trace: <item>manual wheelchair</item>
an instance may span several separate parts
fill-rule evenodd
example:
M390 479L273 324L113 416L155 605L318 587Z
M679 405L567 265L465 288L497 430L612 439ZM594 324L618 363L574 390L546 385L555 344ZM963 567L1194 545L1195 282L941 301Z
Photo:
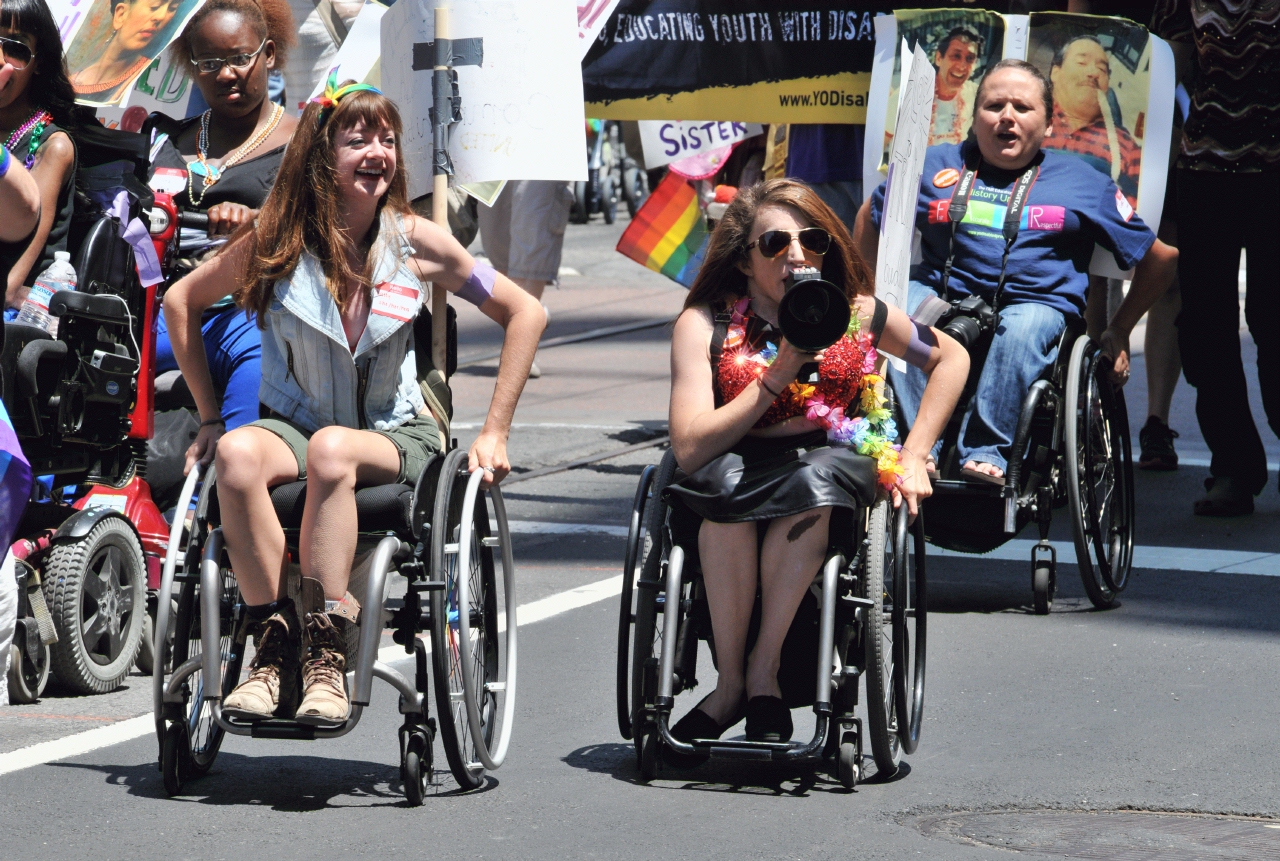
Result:
M617 718L622 737L633 741L642 779L657 776L664 748L679 754L707 754L712 759L768 761L814 767L826 765L845 787L852 790L863 774L863 723L856 713L860 677L866 677L869 746L880 778L896 774L901 753L913 754L919 741L924 703L927 610L923 518L909 526L906 504L896 509L876 484L874 459L866 458L861 510L836 509L831 517L829 549L819 573L799 609L783 647L779 678L784 701L791 709L811 704L817 719L811 740L781 743L695 739L690 745L672 738L669 727L676 694L697 687L698 640L706 640L715 663L715 647L698 557L699 518L678 504L673 507L663 502L662 491L680 476L673 453L668 450L660 464L644 469L633 503L624 563L617 652Z
M181 492L162 574L158 612L153 701L163 783L170 796L179 793L184 782L208 772L227 733L258 738L309 740L339 737L353 730L370 700L373 679L385 680L400 693L400 773L408 803L421 805L433 770L435 737L439 734L450 771L463 791L482 787L486 769L497 769L505 758L513 725L517 661L515 571L505 509L499 488L481 489L482 471L467 473L467 451L455 447L431 460L416 483L359 488L356 494L359 540L350 589L362 602L356 643L348 642L347 688L351 698L350 718L338 728L319 728L283 718L241 723L221 714L221 700L238 684L246 646L245 618L219 525L215 470L192 469ZM274 487L270 496L294 561L306 492L305 480ZM379 658L383 627L393 630L393 641L416 660L411 680ZM420 378L430 355L431 315L424 311L414 323ZM389 573L404 576L408 588L402 600L388 599ZM456 363L456 328L450 312L450 365ZM439 719L430 716L429 699L434 693ZM429 632L430 647L417 634Z
M1111 365L1096 342L1088 337L1081 322L1069 324L1059 341L1057 358L1044 377L1033 384L1024 398L1003 486L972 483L962 480L957 445L963 416L977 386L989 340L977 342L968 382L946 428L925 534L930 544L965 553L986 553L1016 536L1029 523L1036 522L1040 539L1031 552L1034 610L1040 616L1050 612L1056 589L1056 551L1048 539L1053 509L1065 503L1070 508L1078 568L1089 600L1099 609L1111 606L1127 584L1131 568L1135 511L1133 470L1127 413L1123 393L1106 378Z

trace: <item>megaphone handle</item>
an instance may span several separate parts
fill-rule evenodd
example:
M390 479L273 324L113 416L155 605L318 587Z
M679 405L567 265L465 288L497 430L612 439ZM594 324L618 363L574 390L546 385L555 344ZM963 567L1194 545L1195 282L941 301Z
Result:
M808 383L811 377L819 373L819 364L815 362L808 362L801 366L796 378L798 382L804 383Z

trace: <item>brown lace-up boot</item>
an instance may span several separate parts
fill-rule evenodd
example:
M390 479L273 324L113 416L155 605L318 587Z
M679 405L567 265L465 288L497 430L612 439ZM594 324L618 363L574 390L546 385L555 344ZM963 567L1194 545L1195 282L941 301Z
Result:
M328 609L319 581L303 577L301 594L304 613L303 699L295 716L300 723L328 727L338 726L346 721L350 711L349 698L345 687L347 628L355 624L359 613L359 604L350 592Z
M248 631L255 636L256 653L250 666L249 676L224 701L222 714L234 719L252 721L274 717L292 718L299 702L299 626L296 610L291 602L282 602L276 613L261 621L249 619Z

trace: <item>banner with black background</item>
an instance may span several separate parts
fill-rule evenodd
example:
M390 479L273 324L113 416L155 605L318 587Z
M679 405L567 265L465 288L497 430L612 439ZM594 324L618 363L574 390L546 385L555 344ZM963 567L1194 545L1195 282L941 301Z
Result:
M893 11L892 0L765 2L741 0L622 0L582 62L587 116L634 120L667 119L732 120L745 122L864 123L875 39L873 18ZM927 6L1006 7L1008 3L931 3Z

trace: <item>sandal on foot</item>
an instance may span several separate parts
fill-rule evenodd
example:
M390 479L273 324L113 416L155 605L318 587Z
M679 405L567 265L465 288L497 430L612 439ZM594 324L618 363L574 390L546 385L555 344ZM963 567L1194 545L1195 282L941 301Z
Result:
M993 476L975 469L967 467L962 467L960 471L961 477L966 481L977 483L983 483L1003 487L1006 479L1002 476Z

